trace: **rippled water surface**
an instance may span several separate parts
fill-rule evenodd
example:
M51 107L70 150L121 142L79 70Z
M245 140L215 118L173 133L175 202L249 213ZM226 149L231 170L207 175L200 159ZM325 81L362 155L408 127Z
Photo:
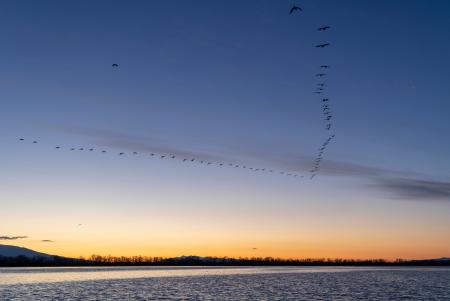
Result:
M450 300L450 269L442 268L265 268L216 268L146 267L129 268L0 268L0 300Z

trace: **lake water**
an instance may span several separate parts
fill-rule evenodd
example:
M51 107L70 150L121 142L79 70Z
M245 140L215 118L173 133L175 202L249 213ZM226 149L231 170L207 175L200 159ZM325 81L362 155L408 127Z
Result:
M0 268L0 300L182 300L428 300L450 300L450 268L355 268L339 267L335 268L321 267L263 267L259 268L211 267L124 267L112 268L108 267L94 268Z

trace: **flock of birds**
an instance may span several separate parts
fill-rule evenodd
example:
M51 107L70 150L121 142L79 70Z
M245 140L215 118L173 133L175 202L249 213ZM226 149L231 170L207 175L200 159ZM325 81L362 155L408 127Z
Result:
M325 123L325 128L327 131L331 131L332 125L332 121L333 115L330 106L330 98L325 96L326 92L327 84L326 80L328 77L328 70L332 67L327 64L323 64L319 66L319 69L315 76L318 80L316 84L315 91L313 92L319 96L319 100L322 105L322 112ZM310 171L310 179L313 179L316 175L320 167L321 163L323 159L323 155L327 147L331 141L335 138L335 134L330 135L318 150L318 152L315 158L313 167ZM303 11L302 8L294 4L290 10L290 14ZM316 44L315 47L321 49L328 48L331 44L328 42L323 42L325 43ZM326 26L322 26L316 29L320 32L325 32L331 29L331 26L327 25Z
M244 169L250 171L267 173L278 174L284 176L292 177L297 178L302 178L305 176L292 172L279 170L262 167L255 167L237 163L213 162L213 161L202 159L203 158L183 157L177 156L173 154L168 154L152 152L148 153L141 153L136 151L128 152L120 151L122 152L113 152L118 156L135 155L146 155L147 157L159 159L167 159L178 160L182 162L189 163L195 163L204 165L209 166L224 167L237 168ZM86 147L65 147L57 145L53 148L59 150L94 152L99 152L103 154L109 153L108 151L103 149L98 149ZM19 138L19 141L23 142L27 142L27 139L23 138ZM30 140L32 144L37 144L39 140Z
M251 171L273 173L285 176L292 177L304 178L304 175L300 175L294 172L284 171L261 167L251 167L243 164L219 162L214 162L198 158L179 157L172 154L152 153L142 154L153 158L181 160L181 162L202 164L208 166L227 167L245 169ZM319 80L316 87L315 94L319 95L322 105L322 109L325 122L325 127L327 131L331 130L332 125L331 121L333 117L330 107L330 99L323 96L326 92L327 82L323 79L327 78L327 72L330 67L327 63L319 66L319 72L315 75ZM321 146L315 159L313 168L310 171L310 179L314 178L318 171L321 163L323 159L323 155L330 142L334 139L335 135L333 133ZM102 149L98 150L93 148L81 147L70 147L54 146L55 149L61 150L76 151L99 152L105 154L109 151ZM303 11L302 8L294 4L288 13L291 14ZM117 152L117 156L134 155L140 155L141 153L135 151L131 152ZM315 45L316 48L325 48L331 45L327 42ZM330 29L332 27L328 26L319 27L317 31L324 32ZM120 66L116 63L115 63L110 66L115 69ZM37 144L38 140L31 140L31 144ZM19 138L19 141L25 142L26 138Z

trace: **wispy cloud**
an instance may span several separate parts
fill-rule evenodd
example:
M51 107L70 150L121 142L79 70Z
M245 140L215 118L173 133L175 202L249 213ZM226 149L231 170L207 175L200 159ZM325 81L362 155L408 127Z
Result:
M217 162L233 162L233 158L238 158L255 162L260 162L264 165L285 170L300 172L307 172L312 168L314 157L280 151L267 152L260 150L239 147L233 148L223 148L219 155L209 152L190 151L179 147L167 146L171 144L161 139L148 136L142 137L119 133L113 131L86 127L59 125L51 127L66 133L95 138L99 144L110 147L132 151L151 152L187 158L195 158ZM390 193L392 197L398 199L439 201L450 200L450 182L431 180L425 176L414 172L385 169L368 165L323 159L320 169L320 175L339 177L350 177L365 180L373 187Z
M0 240L12 240L25 239L29 237L25 236L0 236Z
M410 171L403 171L386 169L365 165L348 162L342 162L330 160L324 160L320 169L320 174L325 176L346 177L361 179L369 183L369 186L387 192L395 199L429 201L450 201L450 182L431 180L425 175ZM290 169L303 169L311 167L311 158L301 156L289 155L277 156L279 155L269 155L265 154L264 157Z
M394 197L403 199L427 201L450 201L450 182L436 181L418 179L404 178L381 178L376 180L375 186L392 193Z
M51 240L45 239L40 241L43 242L48 243L52 243L55 241Z
M195 151L171 145L172 144L160 138L149 136L138 136L120 133L114 131L87 127L60 125L50 127L63 132L80 136L84 136L96 139L98 144L108 147L124 150L159 154L170 155L174 155L178 157L189 158L195 158L217 162L228 161L231 159L224 156L215 154L208 152Z

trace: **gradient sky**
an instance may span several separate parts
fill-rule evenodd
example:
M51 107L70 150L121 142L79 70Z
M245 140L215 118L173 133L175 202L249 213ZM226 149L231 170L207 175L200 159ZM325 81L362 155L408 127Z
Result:
M288 16L292 1L30 1L0 1L0 131L1 143L0 176L0 236L28 236L22 239L0 240L0 243L23 246L54 254L76 256L94 254L168 256L180 255L385 258L425 258L450 256L450 116L450 1L299 0L304 12ZM318 149L330 133L324 130L320 100L313 93L317 80L314 76L320 64L330 64L327 92L335 118L332 132L337 136L328 147L320 171L312 181L308 176ZM232 168L222 168L149 157L150 151L285 170L305 175L303 179ZM83 147L108 150L107 154L83 151L69 152L68 147ZM315 49L314 44L327 41L333 44L327 49ZM316 28L331 24L331 30L321 33Z

